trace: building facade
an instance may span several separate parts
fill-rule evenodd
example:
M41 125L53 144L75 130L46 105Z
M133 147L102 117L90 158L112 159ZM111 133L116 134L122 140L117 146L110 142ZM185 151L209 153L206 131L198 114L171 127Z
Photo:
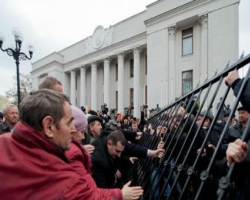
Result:
M157 104L162 107L176 98L186 94L198 84L211 76L218 70L222 70L228 61L235 62L238 58L238 20L239 0L159 0L147 6L146 10L107 28L98 25L92 35L58 52L53 53L39 60L32 64L32 79L33 89L37 89L45 76L53 76L59 79L63 84L64 92L70 96L71 103L78 106L86 106L98 111L104 103L110 108L124 113L127 106L134 105L134 116L139 117L141 104L148 104L149 108L155 108Z

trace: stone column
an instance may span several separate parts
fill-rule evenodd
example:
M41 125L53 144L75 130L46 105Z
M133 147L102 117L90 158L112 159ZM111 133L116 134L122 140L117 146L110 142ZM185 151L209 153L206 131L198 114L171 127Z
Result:
M140 96L141 98L140 91L140 50L137 46L137 48L135 48L133 53L134 55L134 97L133 101L134 105L134 117L140 118Z
M201 25L201 69L201 78L200 83L203 83L206 79L208 76L208 18L207 14L206 14L199 17L199 21Z
M91 64L91 109L97 111L97 65L95 62Z
M110 62L109 58L105 58L104 61L104 103L106 103L109 108L110 106L110 99L109 101L110 96L109 92L110 84Z
M76 75L74 70L72 70L70 75L71 75L70 77L71 81L70 79L71 84L70 91L70 100L72 105L76 105Z
M169 63L168 68L168 73L169 81L168 90L167 92L169 97L167 102L165 103L168 103L174 100L176 94L175 93L175 69L176 71L175 62L175 42L176 26L170 26L172 27L168 27L168 37L169 41L168 56Z
M208 77L208 15L206 14L199 16L199 20L201 27L201 57L200 76L200 83L202 84ZM204 106L204 108L207 108L209 99L211 98L211 95L205 96L205 92L202 92L202 93L200 98L202 102L205 97L206 100ZM213 91L213 88L210 90Z
M124 72L124 55L123 53L119 53L118 56L118 110L119 114L121 111L123 114L124 110L124 76L123 78Z
M86 92L85 86L86 78L86 69L83 67L81 67L80 72L80 106L86 106L85 98Z

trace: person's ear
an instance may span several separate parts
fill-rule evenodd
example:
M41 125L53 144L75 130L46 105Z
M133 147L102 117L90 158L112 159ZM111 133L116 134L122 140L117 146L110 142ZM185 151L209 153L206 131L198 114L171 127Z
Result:
M52 137L53 139L55 126L53 118L50 116L46 116L42 121L43 131L47 137L51 139Z
M107 142L108 147L109 146L113 145L112 144L112 143L109 139Z

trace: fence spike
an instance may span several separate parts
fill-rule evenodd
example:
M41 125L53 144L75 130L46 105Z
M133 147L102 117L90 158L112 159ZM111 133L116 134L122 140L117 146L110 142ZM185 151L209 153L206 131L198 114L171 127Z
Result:
M198 87L200 84L200 80L199 80L195 88L199 88Z
M244 56L244 51L243 51L240 57L241 60Z
M230 62L230 60L229 60L225 68L226 70L229 66Z
M216 76L218 72L218 68L217 68L214 74L214 76Z

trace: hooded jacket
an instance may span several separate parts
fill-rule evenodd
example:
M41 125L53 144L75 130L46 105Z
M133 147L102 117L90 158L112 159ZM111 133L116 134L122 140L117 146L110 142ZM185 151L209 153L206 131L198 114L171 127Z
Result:
M18 121L12 133L7 133L0 136L0 150L1 154L0 167L0 179L3 183L0 188L0 194L1 200L20 199L30 200L37 199L53 199L57 200L62 199L79 199L96 200L103 199L108 200L117 199L122 199L122 194L120 189L98 189L90 174L88 173L89 169L85 170L85 175L79 175L71 165L69 165L68 160L62 150L50 141L43 135L24 123Z

